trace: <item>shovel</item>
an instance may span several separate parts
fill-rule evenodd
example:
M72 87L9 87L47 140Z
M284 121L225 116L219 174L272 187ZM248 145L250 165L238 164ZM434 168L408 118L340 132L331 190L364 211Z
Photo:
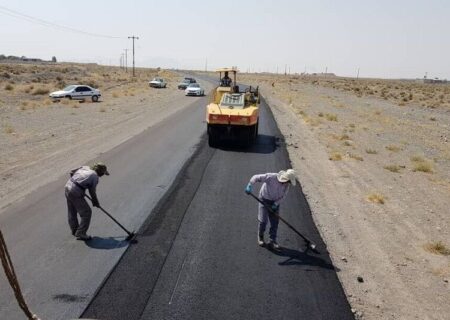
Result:
M137 243L137 240L135 239L136 235L134 231L132 232L128 231L123 225L116 220L113 216L100 206L99 209L102 211L110 218L120 227L128 234L127 239L126 237L125 241L130 241L130 243ZM84 195L89 199L92 203L92 198L87 195Z
M260 203L268 210L270 214L274 216L281 221L297 234L305 241L307 246L307 250L310 249L314 252L318 254L320 253L316 248L316 243L315 245L312 241L302 234L283 218L278 214L272 210L273 209L253 194L252 193L248 193L248 194Z

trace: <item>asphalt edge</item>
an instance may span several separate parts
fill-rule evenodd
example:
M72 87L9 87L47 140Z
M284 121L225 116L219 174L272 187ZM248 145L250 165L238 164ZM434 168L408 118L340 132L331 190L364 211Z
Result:
M205 132L201 137L199 142L194 146L195 150L193 154L187 159L169 187L162 197L158 201L136 233L136 238L139 242L139 237L149 228L157 215L157 213L163 211L169 199L175 195L180 188L179 179L186 175L188 169L191 165L192 161L199 157L208 147L207 142L207 136ZM88 304L83 309L78 318L82 319L95 300L99 295L103 288L124 258L132 245L131 242L111 269L106 275L92 296ZM214 153L215 149L211 149L207 162L203 170L203 174L208 164ZM198 179L196 189L200 184L202 179ZM183 219L186 211L186 209L183 214ZM165 261L164 261L162 266L164 265ZM174 239L172 239L173 244Z

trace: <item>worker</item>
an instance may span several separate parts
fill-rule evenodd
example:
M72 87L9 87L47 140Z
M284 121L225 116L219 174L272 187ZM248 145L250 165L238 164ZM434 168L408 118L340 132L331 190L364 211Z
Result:
M259 182L263 183L259 193L259 199L275 213L279 214L280 202L286 195L290 185L295 186L296 182L295 172L292 168L285 171L283 170L277 173L270 173L254 175L250 180L245 189L246 194L251 194L253 184ZM280 247L277 242L277 232L279 221L277 217L269 212L265 206L260 203L258 207L258 219L259 223L258 228L258 235L257 242L259 246L265 246L264 235L268 220L270 221L269 240L269 248L275 249L279 249Z
M86 234L89 227L92 213L91 209L85 198L85 190L88 189L92 200L92 205L99 208L100 206L96 192L96 188L100 178L104 175L109 175L106 165L100 162L96 162L92 167L84 166L74 169L70 171L70 177L65 186L65 195L67 200L68 212L68 221L72 234L78 240L88 241L92 237ZM78 220L77 213L80 215L80 223Z
M231 78L229 78L228 73L226 70L224 76L221 80L221 86L223 86L227 87L231 86L231 82L232 82Z

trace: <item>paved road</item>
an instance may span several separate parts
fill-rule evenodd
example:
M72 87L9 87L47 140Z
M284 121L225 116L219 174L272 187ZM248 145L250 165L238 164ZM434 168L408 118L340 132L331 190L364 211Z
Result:
M89 232L96 237L87 244L76 240L71 236L67 223L66 207L63 188L69 176L65 176L31 194L22 202L9 208L0 215L0 225L6 239L24 294L32 310L44 319L68 319L78 317L85 308L99 286L123 254L128 244L124 240L123 232L98 210L94 209L93 220ZM100 203L105 208L131 229L138 228L147 219L154 206L167 191L185 162L194 152L204 131L204 108L207 98L186 97L189 106L123 144L104 154L100 158L108 164L112 176L102 177L98 189ZM15 300L2 270L0 270L0 319L25 319Z
M300 230L316 241L321 254L304 253L304 244L299 237L282 225L279 230L280 244L285 248L277 253L257 246L256 239L257 222L255 201L242 191L252 174L281 170L289 166L289 159L272 116L266 105L262 103L260 134L256 145L248 149L226 147L218 149L208 148L205 137L196 152L177 177L176 184L163 198L139 232L139 243L130 247L83 315L84 318L121 319L338 319L354 319L324 245L312 221L309 208L299 186L292 189L281 207L283 216Z

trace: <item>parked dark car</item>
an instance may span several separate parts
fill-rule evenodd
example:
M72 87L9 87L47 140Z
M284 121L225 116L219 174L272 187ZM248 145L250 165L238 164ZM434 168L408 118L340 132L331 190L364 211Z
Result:
M178 84L178 89L181 89L185 90L189 85L189 84L194 83L196 83L196 80L194 78L186 77Z

